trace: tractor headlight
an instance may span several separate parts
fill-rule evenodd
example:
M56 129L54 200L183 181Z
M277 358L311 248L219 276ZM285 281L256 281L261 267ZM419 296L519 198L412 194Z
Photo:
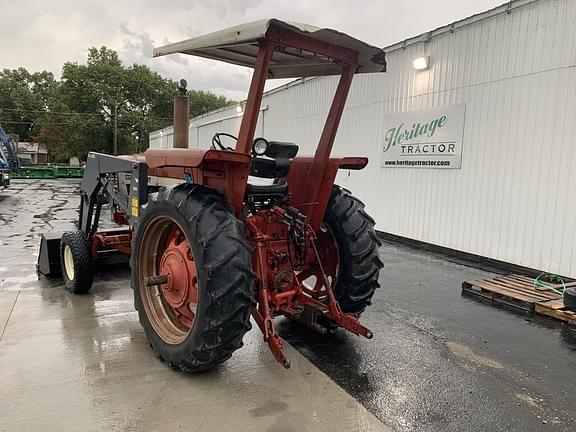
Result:
M258 138L254 140L254 141L252 149L254 153L255 154L259 156L263 155L267 152L268 148L268 142L266 139L262 138Z

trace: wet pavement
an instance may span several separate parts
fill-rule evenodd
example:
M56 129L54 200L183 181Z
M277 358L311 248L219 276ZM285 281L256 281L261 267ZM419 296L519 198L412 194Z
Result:
M385 265L381 275L382 288L363 316L363 321L374 333L374 339L369 342L339 332L326 339L290 323L284 323L279 333L283 337L384 422L399 431L576 431L576 328L543 318L533 319L460 295L462 281L490 277L494 274L449 261L444 257L397 244L385 243L380 252Z
M547 319L535 320L461 296L461 281L492 275L424 252L386 242L380 251L386 266L381 275L382 288L363 317L376 336L370 341L341 332L323 338L289 321L280 322L280 334L305 357L288 346L293 366L288 372L273 361L256 328L245 337L245 346L221 367L206 374L189 376L171 371L154 357L147 344L133 307L126 268L98 274L92 291L86 296L73 296L64 290L61 281L38 278L35 269L40 233L52 229L60 231L72 228L77 216L79 180L14 181L11 190L0 193L0 431L45 430L235 430L258 431L387 430L384 423L399 431L576 431L576 330Z
M390 430L357 401L290 346L286 348L293 367L287 371L276 363L256 330L244 337L245 346L222 366L204 374L188 375L172 371L157 359L148 345L134 308L128 269L107 270L96 275L94 287L87 295L75 296L67 292L60 281L37 276L35 270L40 234L51 229L62 231L73 228L77 216L79 181L13 181L11 190L0 193L0 431L176 431L282 431L287 432L355 430L371 432Z

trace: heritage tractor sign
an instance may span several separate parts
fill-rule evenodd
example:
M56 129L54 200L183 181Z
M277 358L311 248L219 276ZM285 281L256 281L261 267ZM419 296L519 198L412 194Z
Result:
M384 139L381 145L382 155L381 166L387 168L407 167L412 168L432 168L457 169L461 167L462 148L465 112L465 104L456 104L420 111L414 111L389 114L384 119Z

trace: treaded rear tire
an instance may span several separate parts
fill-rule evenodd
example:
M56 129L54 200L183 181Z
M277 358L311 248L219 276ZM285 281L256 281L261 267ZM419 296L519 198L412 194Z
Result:
M374 229L375 221L365 212L363 203L347 190L334 184L324 219L334 236L339 249L340 261L340 269L334 293L343 311L359 316L370 304L376 289L380 287L378 280L380 269L384 266L379 257L378 250L381 244Z
M60 246L60 254L63 280L67 289L74 294L83 294L88 292L91 288L93 281L94 265L92 259L90 244L84 232L78 230L63 233ZM74 271L74 275L73 280L69 278L66 268L65 259L65 250L68 245L72 254Z
M253 304L253 283L255 278L251 268L252 258L251 250L246 242L245 227L235 216L228 203L216 191L197 185L183 184L171 189L163 188L157 193L150 195L148 204L143 208L135 227L135 233L132 244L131 269L131 285L134 290L135 306L151 346L159 358L174 369L186 372L198 372L212 368L230 358L233 352L242 347L244 334L251 329L250 315ZM187 336L179 343L168 343L156 332L146 312L140 290L139 261L140 248L147 224L158 216L168 216L180 225L190 244L197 267L198 287L198 301L195 319Z

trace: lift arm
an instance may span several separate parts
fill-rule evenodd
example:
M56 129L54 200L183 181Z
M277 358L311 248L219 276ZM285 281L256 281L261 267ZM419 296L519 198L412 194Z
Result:
M129 224L133 224L139 213L139 207L147 202L148 191L147 166L144 162L93 152L89 152L81 186L81 201L78 228L90 238L96 231L98 226L101 208L105 197L109 198L110 203L117 205L128 216ZM117 173L131 173L131 181L130 188L127 195L119 192L116 188L116 177Z

